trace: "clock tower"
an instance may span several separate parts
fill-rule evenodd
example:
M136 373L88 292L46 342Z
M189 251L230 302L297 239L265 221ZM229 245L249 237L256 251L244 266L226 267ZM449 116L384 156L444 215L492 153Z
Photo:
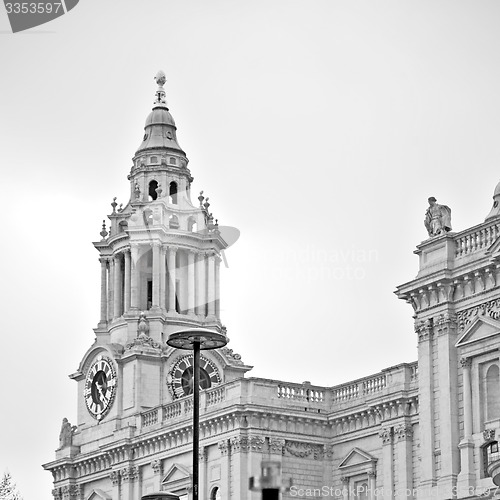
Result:
M113 199L109 223L103 222L100 241L93 243L99 254L101 270L100 289L100 319L95 330L95 341L85 354L76 372L70 376L78 385L78 423L73 427L66 421L61 432L60 447L56 452L56 461L44 466L54 475L55 499L86 500L111 499L136 500L144 493L161 490L160 479L142 473L138 443L142 442L142 428L162 420L158 413L148 416L148 410L169 405L169 411L184 412L175 404L192 393L193 375L192 356L167 346L166 341L171 333L186 328L201 327L226 335L220 320L219 291L219 276L221 253L228 245L210 211L208 199L201 192L193 204L191 189L193 178L188 167L188 158L177 140L177 128L167 105L164 87L166 76L160 71L156 76L157 87L152 110L146 120L142 141L133 158L129 175L130 199L124 206ZM225 348L200 356L200 389L209 389L241 377L249 369L230 349ZM192 428L178 433L179 446L190 440ZM161 446L154 439L148 446ZM189 470L187 455L185 469Z

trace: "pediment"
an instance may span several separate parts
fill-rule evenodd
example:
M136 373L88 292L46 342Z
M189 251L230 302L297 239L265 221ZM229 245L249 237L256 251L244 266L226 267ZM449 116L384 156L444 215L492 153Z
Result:
M180 482L186 480L191 480L191 471L187 467L177 463L174 463L170 468L166 474L162 482L163 484L167 483Z
M106 493L101 490L95 488L87 498L87 500L112 500L112 497Z
M353 448L346 456L339 465L339 469L345 468L362 465L371 465L377 461L377 458L366 452L358 448Z
M455 347L458 347L466 345L486 339L500 334L500 321L495 320L487 316L477 316L467 328L457 342Z

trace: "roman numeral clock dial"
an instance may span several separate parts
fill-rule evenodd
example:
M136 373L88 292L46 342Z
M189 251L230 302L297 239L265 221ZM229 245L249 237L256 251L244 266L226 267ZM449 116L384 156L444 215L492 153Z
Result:
M111 359L102 356L98 356L90 368L86 376L83 394L88 411L95 419L100 420L107 414L111 407L115 396L117 379L115 370Z
M177 399L192 394L193 390L194 375L193 360L192 356L188 355L181 358L175 363L167 379L169 388L174 398ZM200 358L200 390L208 389L221 383L221 378L218 370L214 363L202 355Z

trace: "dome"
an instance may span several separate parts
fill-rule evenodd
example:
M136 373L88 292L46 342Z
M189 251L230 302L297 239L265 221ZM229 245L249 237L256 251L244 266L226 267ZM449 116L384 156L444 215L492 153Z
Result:
M148 116L145 123L145 128L151 125L169 125L175 128L175 123L173 118L168 109L169 108L163 107L155 107L152 111Z
M500 195L500 182L499 182L496 187L494 192L493 197Z
M155 106L152 111L148 116L145 123L143 140L136 153L137 154L144 150L161 149L174 150L184 155L185 153L177 142L175 122L166 105L159 104Z
M158 87L155 96L154 106L151 112L146 119L144 130L145 130L144 136L141 144L136 152L136 155L145 150L166 150L175 151L185 155L177 141L175 121L170 113L166 103L165 92L163 86L166 80L164 72L160 71L155 77Z

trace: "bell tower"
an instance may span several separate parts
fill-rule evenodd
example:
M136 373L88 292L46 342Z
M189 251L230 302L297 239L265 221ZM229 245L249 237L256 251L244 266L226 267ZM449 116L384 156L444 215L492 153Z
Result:
M163 71L156 75L157 88L153 108L146 120L143 139L133 158L133 164L128 178L130 182L130 199L126 205L117 209L117 202L113 199L109 230L103 225L102 240L93 244L100 253L101 271L101 316L96 332L98 341L125 344L135 338L139 315L142 310L149 321L149 334L154 341L162 343L172 331L184 327L200 326L222 330L219 315L219 274L220 252L227 246L211 214L208 201L201 193L195 206L191 200L191 186L193 178L188 167L188 160L177 139L177 129L166 103L164 85L166 80Z
M189 442L193 436L191 422L193 382L192 357L165 344L171 333L187 328L199 327L227 335L220 321L219 280L221 253L228 246L210 212L208 199L201 192L194 204L191 199L192 177L186 156L177 139L177 128L167 106L164 87L166 79L161 70L156 76L157 87L152 110L146 120L142 141L133 158L129 176L130 198L124 206L113 199L109 225L103 222L100 241L93 243L99 254L101 273L100 319L95 330L95 341L83 357L77 371L69 376L78 383L78 419L76 427L64 419L55 461L44 465L54 476L54 498L75 500L106 498L132 500L147 492L164 488L162 481L171 481L183 497L190 483L187 476L178 485L163 469L163 465L175 457L175 470L189 471ZM200 357L200 386L205 404L221 401L220 385L242 377L251 367L244 365L240 357L225 347ZM146 464L143 458L146 449L157 457Z

